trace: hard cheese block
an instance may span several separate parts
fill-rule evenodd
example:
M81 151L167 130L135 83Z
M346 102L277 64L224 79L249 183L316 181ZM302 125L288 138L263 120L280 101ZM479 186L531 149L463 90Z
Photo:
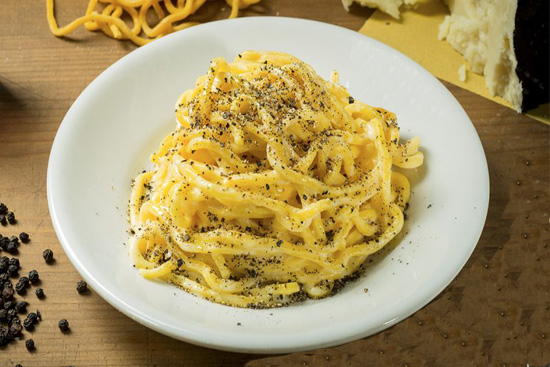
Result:
M445 19L449 14L449 9L444 3L433 0L420 0L418 8L405 10L398 21L378 11L365 23L360 32L377 39L399 50L418 62L437 77L465 88L501 104L520 110L528 109L544 100L548 102L548 26L543 23L549 19L534 22L531 16L540 12L527 11L522 4L523 0L514 8L516 1L497 1L502 8L506 3L514 18L513 31L502 26L507 23L510 28L510 16L506 22L501 12L492 10L483 14L489 21L478 22L474 20L477 11L474 7L484 2L475 1L475 5L468 0L448 4L455 7L456 15ZM548 103L528 112L529 115L548 124ZM487 41L490 27L495 28L491 34L493 44L495 38L503 40L507 34L512 34L514 39L507 37L510 42L501 42L499 47L482 43ZM471 72L484 70L487 63L489 48L494 49L487 82L481 75ZM516 100L512 103L491 93L497 91L515 92ZM523 22L531 23L539 31L531 31L531 35L525 37L526 27L516 25ZM466 63L468 69L465 82L460 80L459 70ZM438 40L438 33L451 38L450 43ZM477 33L484 40L472 44L472 36ZM451 47L452 42L466 54L465 58ZM516 51L513 57L506 50L506 43ZM548 7L548 3L534 1L538 7ZM512 62L512 58L516 58L517 65L507 64ZM514 74L520 84L514 83ZM487 6L493 1L484 1ZM464 60L472 60L472 65ZM492 92L487 85L492 85Z

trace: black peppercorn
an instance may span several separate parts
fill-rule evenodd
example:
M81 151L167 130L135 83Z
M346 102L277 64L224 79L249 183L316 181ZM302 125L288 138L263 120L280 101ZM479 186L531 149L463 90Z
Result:
M7 301L4 303L4 307L6 311L7 311L14 308L16 303L17 302L11 301Z
M21 334L22 327L19 323L15 323L10 326L9 330L12 336L17 336Z
M35 348L34 341L33 339L29 339L25 341L25 345L28 351L33 351Z
M16 315L14 316L13 316L9 319L8 326L10 326L14 324L18 324L21 325L21 321L19 317Z
M9 287L5 287L2 291L2 298L5 300L11 299L13 296L14 292L13 288Z
M24 367L20 364L16 364L15 367Z
M3 323L7 323L8 320L7 315L7 310L3 309L0 309L0 322Z
M61 331L65 331L69 330L69 322L65 319L61 319L63 320L60 320L58 325Z
M4 214L0 214L0 222L2 225L6 225L6 216Z
M13 307L12 309L8 310L7 314L8 318L8 323L11 323L11 320L16 317L17 317L17 309L16 311Z
M2 274L6 273L9 265L7 263L1 262L0 263L0 274Z
M32 324L33 322L33 324L37 322L38 318L37 314L32 312L30 313L26 316L26 320L29 320Z
M16 291L18 295L24 295L26 292L26 288L24 284L19 281L15 286L15 291Z
M18 250L18 243L10 241L7 245L5 250L11 254L17 254Z
M4 214L4 215L8 213L8 208L4 203L0 203L0 214Z
M0 248L4 250L6 250L8 243L10 242L8 237L4 237L0 239Z
M6 217L7 217L8 222L11 224L15 224L16 222L15 214L12 212L8 212Z
M26 287L30 287L29 278L24 276L20 278L18 282L22 284Z
M77 283L77 287L76 288L79 294L82 294L88 291L87 284L85 281L82 280Z
M35 270L31 270L28 277L30 281L31 284L36 284L39 280L39 275L37 271Z
M9 265L7 273L12 277L16 277L18 274L18 267L15 265Z
M27 302L23 301L21 301L16 303L15 308L18 312L19 313L24 313L26 310Z
M35 291L36 296L41 299L42 298L44 297L44 292L42 288L37 288Z
M27 318L23 321L23 327L28 331L32 331L34 328L34 323L31 319Z
M18 268L20 268L20 262L18 258L10 258L9 261L9 265L13 265L17 267Z
M30 239L29 235L25 232L21 232L19 235L19 239L24 243L28 243Z
M47 263L51 262L53 259L53 251L50 249L46 249L42 254L44 259Z
M3 327L0 327L0 346L3 346L9 343L12 339L11 335L7 329Z
M9 238L10 242L13 242L17 244L18 246L19 244L19 238L16 236L12 236Z

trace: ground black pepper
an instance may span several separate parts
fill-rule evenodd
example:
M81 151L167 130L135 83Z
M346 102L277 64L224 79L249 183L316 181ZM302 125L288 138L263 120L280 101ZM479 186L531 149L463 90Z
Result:
M69 329L69 322L65 319L61 319L58 324L60 330L63 331L68 331Z
M50 249L45 249L42 255L45 261L48 263L52 262L53 258L53 251Z
M87 292L88 290L87 283L85 281L81 280L77 283L77 287L76 288L79 294L82 294Z

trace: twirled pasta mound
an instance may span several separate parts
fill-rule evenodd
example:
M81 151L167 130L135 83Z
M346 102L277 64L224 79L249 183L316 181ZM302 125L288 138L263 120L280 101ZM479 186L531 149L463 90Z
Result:
M416 168L424 162L417 137L403 144L399 144L399 131L394 114L353 99L345 88L338 84L338 75L334 72L330 82L320 78L310 66L292 56L282 53L249 51L241 54L230 64L220 57L213 60L206 75L199 78L194 89L187 90L177 102L176 117L179 124L175 131L163 140L159 149L151 158L154 168L139 175L134 181L130 204L131 242L130 251L135 265L144 277L161 279L214 302L240 307L278 307L306 298L321 298L331 295L348 279L359 272L366 258L386 245L401 230L410 189L407 177L392 171L392 165L404 168Z

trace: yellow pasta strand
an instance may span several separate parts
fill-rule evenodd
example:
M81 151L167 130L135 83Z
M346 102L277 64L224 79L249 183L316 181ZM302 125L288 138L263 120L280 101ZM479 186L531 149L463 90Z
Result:
M173 0L90 0L85 15L74 20L65 26L59 27L54 14L55 0L46 0L47 10L47 19L51 32L56 36L60 37L68 35L83 25L90 31L100 30L108 36L117 39L129 39L137 45L141 46L170 33L198 24L194 22L185 21L189 16L194 14L207 0L178 0L174 6ZM239 10L247 7L261 0L226 0L227 4L231 6L231 12L229 18L237 18ZM159 22L152 29L149 23L148 16L149 10L153 10ZM131 19L132 27L131 29L125 20L125 14ZM101 12L96 9L99 3L106 5Z
M183 93L176 103L177 129L166 137L151 158L154 168L141 174L134 180L130 202L130 222L133 234L130 239L130 253L135 265L144 277L168 281L191 293L219 303L240 307L278 307L307 298L322 298L333 294L344 282L364 270L366 258L386 245L401 231L411 187L405 175L392 171L393 166L411 169L423 164L423 155L419 150L420 140L416 137L401 145L395 114L353 99L339 83L335 72L330 81L322 80L310 66L285 53L250 51L240 54L231 64L220 58L213 59L206 75L198 79L194 88ZM243 3L228 0L236 10ZM167 12L177 14L175 7L166 7Z

